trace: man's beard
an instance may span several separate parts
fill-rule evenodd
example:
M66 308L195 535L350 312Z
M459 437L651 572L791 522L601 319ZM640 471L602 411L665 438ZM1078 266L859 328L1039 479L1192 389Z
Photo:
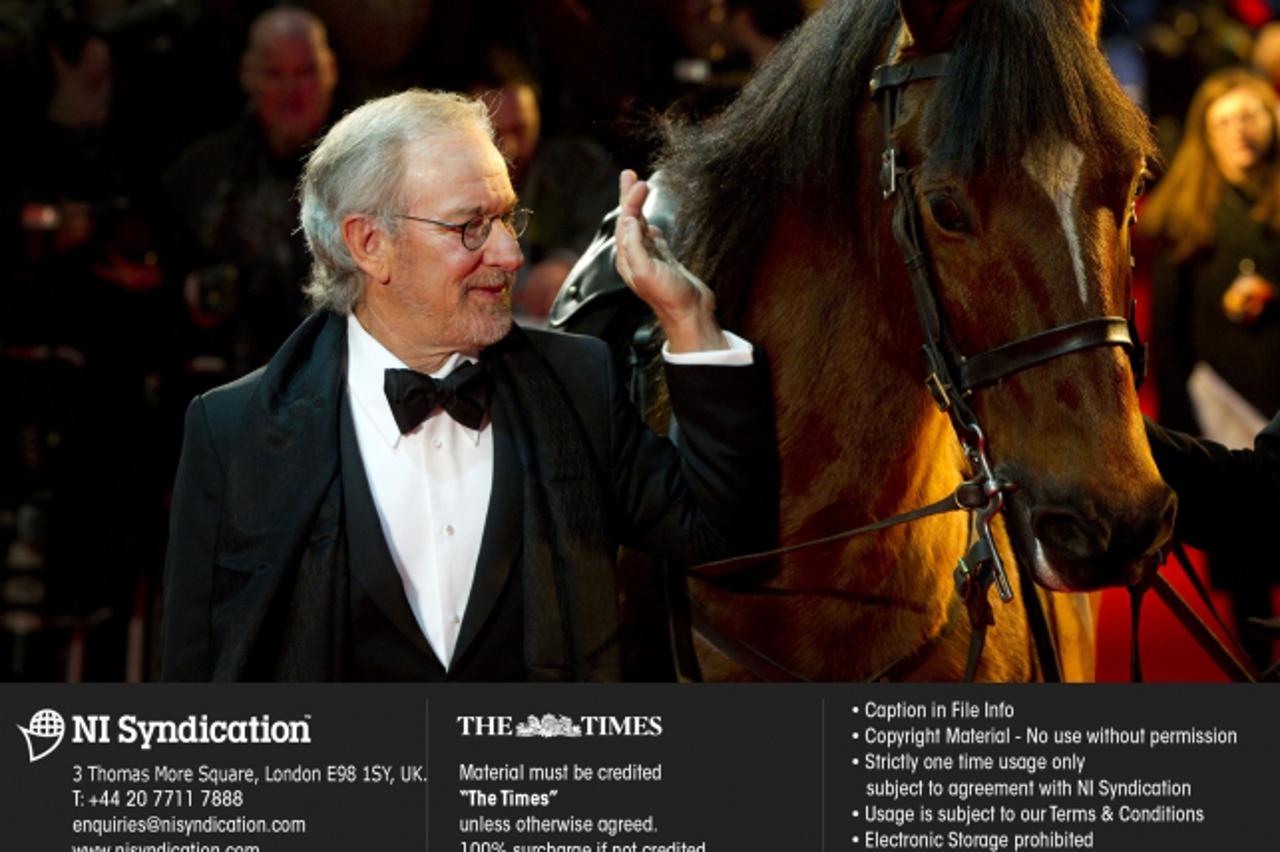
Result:
M506 336L512 325L510 302L511 292L516 277L514 272L487 271L476 276L464 283L459 309L455 315L455 330L460 338L477 349L485 347L497 342ZM503 285L504 289L501 299L491 301L485 296L473 295L471 291L477 288L489 288Z

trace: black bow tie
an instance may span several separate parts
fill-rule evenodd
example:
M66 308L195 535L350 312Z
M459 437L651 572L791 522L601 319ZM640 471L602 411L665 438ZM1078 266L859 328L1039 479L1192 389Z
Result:
M487 369L480 363L469 363L455 369L443 379L438 380L427 375L408 369L389 369L385 371L384 390L401 434L407 434L415 429L437 408L442 408L457 422L472 429L479 429L484 420L491 386L491 378Z

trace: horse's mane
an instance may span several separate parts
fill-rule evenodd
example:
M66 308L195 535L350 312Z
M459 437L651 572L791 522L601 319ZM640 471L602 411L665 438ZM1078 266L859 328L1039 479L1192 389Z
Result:
M717 288L720 304L727 308L750 282L778 209L787 201L799 201L812 216L815 227L853 234L863 212L855 209L860 171L871 164L860 163L855 135L873 66L898 21L898 0L830 0L770 56L729 108L704 124L671 123L666 129L666 146L659 163L681 199L679 249L686 261ZM1113 157L1154 154L1149 122L1120 89L1098 50L1075 19L1075 5L1058 0L981 0L972 6L952 45L948 76L941 80L926 119L925 134L934 141L930 163L965 176L999 162L1015 162L1039 140L1058 138L1083 146L1104 146Z

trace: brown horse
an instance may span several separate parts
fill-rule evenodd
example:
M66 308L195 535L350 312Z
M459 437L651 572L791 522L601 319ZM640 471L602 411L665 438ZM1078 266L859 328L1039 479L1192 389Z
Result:
M697 274L714 284L725 324L766 348L773 372L782 473L780 533L784 546L810 541L932 503L975 473L948 420L922 386L921 348L926 339L887 194L881 158L888 146L905 169L927 273L953 360L1098 317L1124 317L1129 309L1129 224L1145 161L1152 153L1148 121L1124 96L1095 45L1099 3L1062 0L982 0L974 3L879 0L831 0L774 54L728 110L703 125L672 126L660 166L678 201L676 251ZM1126 346L1097 339L961 395L983 427L995 476L1015 484L995 533L1016 597L1040 596L1066 679L1093 678L1093 611L1087 594L1051 595L1019 580L1012 554L1043 588L1073 592L1132 582L1154 561L1172 529L1174 498L1157 473L1145 439ZM689 596L713 627L697 641L698 661L706 680L752 679L762 671L725 650L726 643L779 671L812 680L863 680L891 666L896 677L953 681L963 673L970 631L957 600L951 570L971 542L970 519L954 512L787 555L755 569L688 581ZM1042 678L1024 607L996 605L977 677L994 681ZM870 95L873 68L921 62L921 74L906 75L888 100Z

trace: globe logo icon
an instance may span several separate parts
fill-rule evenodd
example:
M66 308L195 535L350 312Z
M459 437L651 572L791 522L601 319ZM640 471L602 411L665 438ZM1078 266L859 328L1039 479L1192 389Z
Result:
M46 708L36 712L31 718L27 727L17 726L27 744L29 755L29 762L33 763L53 752L60 744L65 734L66 726L62 715L54 710Z

